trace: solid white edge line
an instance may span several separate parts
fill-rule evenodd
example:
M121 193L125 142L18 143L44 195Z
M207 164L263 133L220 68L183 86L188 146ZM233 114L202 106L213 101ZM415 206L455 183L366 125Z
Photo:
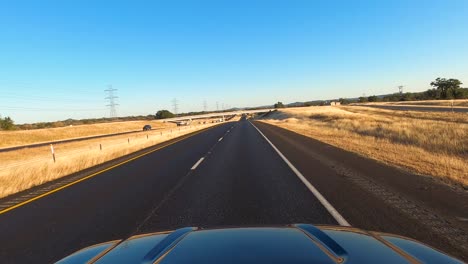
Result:
M203 158L199 158L201 159L199 160L192 166L191 170L195 170L200 164L204 159L204 157L201 157Z
M295 166L284 156L268 138L251 122L249 122L264 138L272 147L292 170L306 186L314 195L319 201L333 217L341 226L351 226L338 211L334 208L316 188L309 182Z

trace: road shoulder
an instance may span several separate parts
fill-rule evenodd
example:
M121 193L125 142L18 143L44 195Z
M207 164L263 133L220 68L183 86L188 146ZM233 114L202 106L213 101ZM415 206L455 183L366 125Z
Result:
M463 245L468 245L466 214L468 211L467 204L463 202L468 200L466 192L457 190L426 177L405 172L401 170L335 147L302 135L262 122L254 122L258 127L288 158L335 206L354 226L373 230L396 233L412 237L466 259L468 255L467 250Z

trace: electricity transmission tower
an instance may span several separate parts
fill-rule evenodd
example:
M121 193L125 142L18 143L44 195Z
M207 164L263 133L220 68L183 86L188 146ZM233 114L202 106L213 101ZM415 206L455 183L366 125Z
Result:
M119 97L114 94L119 90L114 88L113 89L112 85L109 85L108 89L104 90L107 94L107 97L104 98L109 101L109 104L105 105L110 108L110 117L112 118L117 116L116 106L120 105L116 103L116 99Z
M219 104L220 103L216 102L216 111L219 111Z
M403 87L405 86L401 85L399 86L398 87L400 95L404 94L403 93Z
M207 110L207 103L205 99L203 102L203 108L206 113Z
M173 109L174 110L174 114L177 114L178 112L178 102L176 98L175 97L172 101Z

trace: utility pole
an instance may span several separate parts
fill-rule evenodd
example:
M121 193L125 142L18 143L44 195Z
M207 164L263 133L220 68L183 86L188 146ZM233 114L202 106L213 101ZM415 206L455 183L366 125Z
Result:
M206 98L203 102L203 107L205 113L207 110L207 105Z
M105 105L110 108L110 117L113 118L117 116L116 107L120 104L117 104L115 99L116 99L119 97L115 95L115 92L119 90L114 88L113 89L112 85L109 85L108 89L104 90L107 94L107 97L104 98L109 101L109 104Z
M216 111L219 111L219 104L220 103L216 102Z
M178 102L176 98L175 97L172 101L172 102L174 113L176 116L178 112Z

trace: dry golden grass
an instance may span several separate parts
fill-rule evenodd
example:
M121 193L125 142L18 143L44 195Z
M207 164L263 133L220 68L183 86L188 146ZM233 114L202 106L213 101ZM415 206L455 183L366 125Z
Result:
M335 107L325 106L321 107L293 108L282 110L267 117L262 121L270 123L356 153L424 175L429 175L448 183L468 188L468 114L460 113L397 111L355 106L347 106Z
M468 99L457 99L453 100L435 100L413 101L406 101L392 102L388 102L368 103L369 104L374 104L379 105L377 104L390 105L401 105L422 106L432 106L451 107L452 105L455 107L468 107Z
M54 141L59 140L92 136L140 130L147 124L151 125L153 129L159 129L177 126L172 123L166 123L156 120L151 120L149 121L134 121L118 122L71 126L66 127L42 129L30 130L6 131L0 131L0 148L12 146L24 145L42 142Z
M26 149L0 153L0 198L7 196L79 171L125 155L179 136L186 134L205 128L216 125L216 123L199 124L194 122L191 126L185 126L168 128L161 130L155 130L144 132L138 132L133 134L116 136L59 144L55 145L56 163L53 162L49 146ZM100 151L100 143L103 147Z

